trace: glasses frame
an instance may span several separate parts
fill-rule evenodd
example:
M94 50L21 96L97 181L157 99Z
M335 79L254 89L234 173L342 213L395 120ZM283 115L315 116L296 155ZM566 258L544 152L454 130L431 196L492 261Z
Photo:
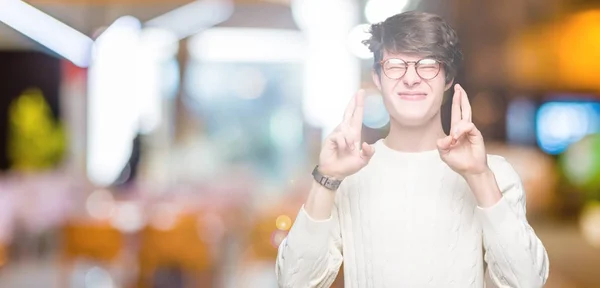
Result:
M401 78L405 76L411 64L414 66L416 74L422 79L425 80L431 80L437 77L439 74L444 63L444 62L441 61L434 58L429 57L425 57L416 61L406 61L402 59L398 58L390 58L383 60L379 61L379 66L384 75L390 79L395 80L401 79ZM425 78L420 75L417 68L417 64L423 60L433 60L437 63L439 64L438 70L434 76L430 78ZM402 75L396 78L391 77L387 75L384 68L384 64L391 60L398 60L403 62L407 65L406 69Z

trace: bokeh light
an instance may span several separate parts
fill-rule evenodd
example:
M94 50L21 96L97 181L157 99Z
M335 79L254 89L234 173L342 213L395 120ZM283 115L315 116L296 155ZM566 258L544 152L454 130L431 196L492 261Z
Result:
M561 165L567 179L578 188L592 192L600 190L600 134L593 134L595 135L590 135L571 145L560 159Z
M351 52L357 57L363 59L369 59L373 57L373 54L366 45L361 42L369 39L371 35L369 32L370 28L370 24L361 24L354 27L350 32L348 36L348 47Z
M114 213L115 207L114 199L109 190L100 189L96 190L89 195L86 201L86 209L89 215L93 218L100 220L106 220L110 218Z
M508 141L514 144L533 144L536 142L535 137L535 129L536 131L535 122L537 108L533 100L526 98L519 98L509 103L506 118L506 130Z
M595 201L587 204L584 208L581 214L580 222L580 226L583 236L588 243L596 248L600 248L600 202Z
M389 17L402 12L406 11L411 1L409 0L371 0L366 4L364 12L366 18L369 23L377 23L381 22L385 20Z
M115 288L114 282L109 272L102 268L98 267L93 267L87 271L85 275L85 288Z
M557 154L561 153L571 144L579 140L588 134L600 132L600 103L590 102L575 102L558 101L544 103L539 109L537 115L537 126L536 128L538 143L541 149L547 153L552 154Z
M563 85L569 87L596 89L600 88L597 77L600 72L600 10L588 10L572 15L563 21L563 25L561 31L552 31L561 38L554 45L559 52L557 56L558 64L557 69L552 69L557 75Z
M368 93L365 99L364 113L363 124L367 127L375 129L379 129L383 127L389 123L390 119L389 113L387 111L383 100L383 96L377 93L371 92L373 93Z
M142 208L139 204L132 201L120 201L122 202L117 202L115 212L112 216L111 221L111 225L116 228L126 233L131 233L139 231L144 225L144 221L142 213Z
M290 217L286 215L281 215L277 217L276 221L276 225L277 229L281 230L286 231L290 229L292 224L292 221Z
M231 77L226 79L230 81L235 78L236 84L230 86L234 94L243 99L255 99L261 96L265 89L267 84L267 80L264 74L259 69L251 67L243 67L240 69L236 69ZM223 87L219 88L222 89Z
M180 211L179 206L171 203L159 203L154 206L149 216L149 224L153 227L158 230L165 231L173 229L177 222Z
M276 248L278 247L285 238L287 235L287 231L277 230L276 230L272 232L271 237L271 245Z
M296 149L301 145L303 138L303 122L301 116L297 115L296 111L290 108L284 108L275 112L270 119L270 134L275 145L282 150Z

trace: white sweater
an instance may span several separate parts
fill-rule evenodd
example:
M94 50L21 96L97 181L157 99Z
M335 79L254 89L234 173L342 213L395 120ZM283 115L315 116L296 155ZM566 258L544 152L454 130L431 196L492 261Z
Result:
M375 145L376 152L370 163L359 172L345 180L337 192L331 219L316 221L301 209L289 234L279 247L276 269L279 286L289 288L330 287L343 261L345 288L356 288L485 287L485 283L494 284L498 287L513 287L534 288L543 286L549 274L549 260L545 249L526 219L525 196L520 178L511 165L503 157L490 155L487 162L494 173L503 197L496 205L485 209L478 206L465 180L446 165L440 158L437 150L415 153L405 153L390 149L380 140Z

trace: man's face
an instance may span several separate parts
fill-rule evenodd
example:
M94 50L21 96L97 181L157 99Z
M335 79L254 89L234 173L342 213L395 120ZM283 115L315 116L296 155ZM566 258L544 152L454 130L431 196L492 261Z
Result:
M425 124L440 112L444 92L451 86L451 82L446 85L445 78L445 72L441 63L434 62L432 58L426 55L404 54L392 54L385 51L383 57L383 61L393 59L381 66L381 72L380 76L373 72L373 79L383 96L384 103L392 119L402 125L411 126L417 126ZM404 61L409 64L404 67L405 63L394 59L399 59ZM388 75L399 79L391 79ZM432 59L430 60L419 61L423 59Z

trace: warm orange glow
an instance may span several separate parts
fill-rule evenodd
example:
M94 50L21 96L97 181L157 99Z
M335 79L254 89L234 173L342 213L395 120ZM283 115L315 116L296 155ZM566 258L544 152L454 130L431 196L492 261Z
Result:
M6 246L2 243L0 243L0 267L3 267L7 262L7 255Z
M507 44L506 56L510 81L520 88L531 89L564 89L587 90L600 90L600 82L598 78L600 74L600 10L589 10L568 17L542 27L535 27L513 37Z
M600 83L598 80L600 73L600 10L592 10L575 15L568 19L560 34L561 38L558 44L559 73L561 82L563 82L567 88L595 88L600 89Z
M290 229L292 224L292 221L290 217L286 215L281 215L277 217L276 221L276 225L277 229L281 230L286 231Z
M525 88L534 89L540 87L547 87L553 84L556 76L555 70L557 58L554 48L556 43L554 31L550 31L551 29L536 27L529 31L515 36L508 44L507 55L506 53L509 73L508 79L520 87Z

